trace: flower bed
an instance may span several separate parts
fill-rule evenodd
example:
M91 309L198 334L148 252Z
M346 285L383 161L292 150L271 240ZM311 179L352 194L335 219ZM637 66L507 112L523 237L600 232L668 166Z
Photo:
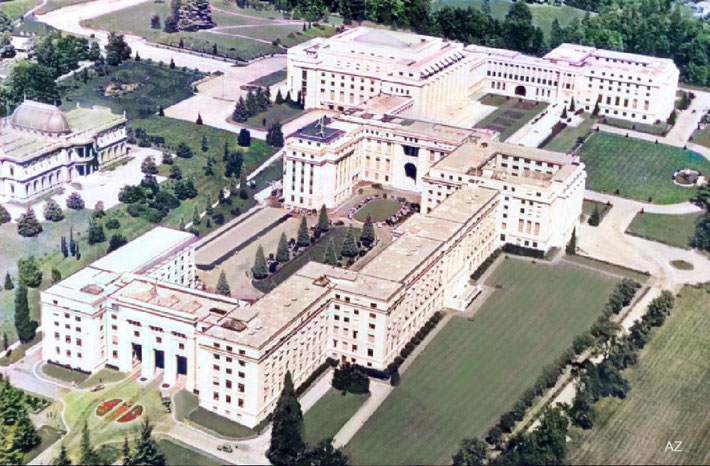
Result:
M135 406L127 413L120 418L119 418L117 422L124 423L132 421L141 416L144 408L140 405Z
M112 399L103 402L98 406L96 410L96 414L98 417L102 417L115 408L123 400L119 399Z
M114 410L107 416L107 420L112 421L114 420L125 413L129 408L129 406L124 403Z

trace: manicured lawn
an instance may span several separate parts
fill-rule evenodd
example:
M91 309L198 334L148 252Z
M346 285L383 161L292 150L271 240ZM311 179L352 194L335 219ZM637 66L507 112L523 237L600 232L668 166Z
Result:
M317 403L308 410L304 416L304 426L303 435L304 441L310 444L314 444L326 439L334 437L348 420L353 416L366 400L369 395L364 395L348 394L343 396L341 392L331 388Z
M284 68L283 70L278 70L276 71L261 77L251 82L251 84L265 86L271 86L287 79L287 72Z
M551 363L570 346L574 337L590 327L603 310L603 306L616 280L600 273L569 264L534 263L510 257L501 261L487 281L488 286L500 285L482 306L472 321L461 317L453 317L403 375L401 383L359 431L345 448L354 464L450 464L451 457L463 437L480 436L534 383L544 366Z
M623 372L631 388L626 399L605 398L596 404L598 418L592 430L584 431L575 428L571 432L572 441L568 446L567 460L572 464L710 464L710 406L707 401L710 396L710 367L708 363L708 335L710 331L710 288L707 284L702 287L684 287L670 316L664 325L652 332L651 340L642 351L638 366ZM682 441L682 454L664 450L668 441Z
M12 21L17 19L36 5L41 2L37 0L13 0L0 3L0 10L8 16Z
M617 128L634 130L651 134L662 136L669 130L669 126L665 123L655 124L648 124L632 122L627 120L612 118L608 117L604 117L600 122Z
M481 98L480 102L485 105L494 106L498 107L498 106L502 105L508 101L506 96L495 94L487 94Z
M701 130L697 130L692 137L692 142L710 148L710 127L707 127Z
M588 217L592 215L595 209L599 212L601 220L608 212L612 206L605 203L597 202L596 201L584 200L583 203L583 207L582 211L585 217L589 218Z
M672 176L675 170L686 168L694 169L705 175L710 174L710 162L698 154L679 148L602 132L596 132L587 141L578 152L586 166L588 174L587 189L614 194L618 189L619 195L643 201L665 204L684 202L695 196L697 189L680 187L672 183Z
M373 222L380 222L384 221L388 218L397 213L401 206L401 205L398 201L390 199L377 199L370 202L357 211L352 217L356 220L362 222L366 220L368 215L370 215Z
M512 97L499 105L497 109L485 117L474 126L477 128L483 128L492 129L498 131L500 140L504 141L512 135L546 108L547 104L543 102L534 102Z
M295 117L304 112L303 110L284 104L278 105L274 104L268 108L265 112L260 113L248 119L245 124L250 127L266 130L273 122L279 122L283 123Z
M40 15L68 6L85 3L91 0L47 0L45 4L37 10L35 12L36 15Z
M579 138L585 136L590 131L597 120L588 116L585 120L575 127L569 126L556 135L553 139L542 147L547 150L566 153L571 151L573 147L577 144Z
M115 68L106 76L95 76L84 84L81 81L70 79L63 82L71 86L62 92L63 103L61 108L68 109L76 108L78 102L83 106L101 105L111 108L114 113L121 113L126 112L128 119L145 118L157 113L160 106L166 108L193 95L191 88L192 83L200 79L203 75L192 70L185 70L178 68L171 69L168 65L161 66L143 61L138 62L130 60ZM104 89L112 82L118 82L125 85L136 84L140 85L136 89L118 96L104 96Z
M189 465L198 466L218 466L224 464L223 461L209 455L175 440L169 439L159 439L157 442L159 450L164 453L166 457L166 463L171 466Z
M597 270L624 277L629 278L643 284L647 282L649 278L648 274L637 271L612 264L599 261L588 257L577 255L565 255L563 259L564 261L588 267L591 267Z
M190 424L199 426L204 429L215 433L221 436L231 438L242 438L256 435L255 431L224 417L207 410L201 407L198 407L187 416Z
M40 444L35 447L24 455L23 460L23 464L28 464L41 453L58 440L66 433L51 426L45 425L37 429L41 440Z
M100 383L107 384L118 382L126 378L127 374L113 369L103 368L90 376L83 382L78 385L78 388L90 388L95 386Z
M681 215L671 215L647 213L640 213L635 216L626 232L649 239L682 248L688 248L695 231L695 227L697 220L701 217L701 213L696 213Z
M90 374L85 373L73 370L53 364L45 363L41 369L42 373L47 376L65 382L80 384L88 378Z
M308 262L313 261L323 263L329 242L333 241L336 254L339 258L348 227L336 227L324 238L322 237L317 243L293 259L280 269L274 274L265 279L253 281L254 287L260 291L267 293L292 275ZM356 237L359 237L360 229L355 229Z

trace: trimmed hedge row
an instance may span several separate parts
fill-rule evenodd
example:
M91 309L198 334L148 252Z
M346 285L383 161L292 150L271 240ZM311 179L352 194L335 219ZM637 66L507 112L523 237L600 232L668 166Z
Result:
M541 259L545 259L545 255L544 251L539 250L521 246L510 244L505 244L502 249L504 252L516 255Z
M338 365L338 361L332 358L328 357L325 362L318 366L304 382L300 385L298 387L295 392L296 396L301 396L325 371L331 367L335 367Z
M499 247L489 255L479 266L471 275L470 278L474 280L478 280L488 269L495 261L499 257L502 251Z

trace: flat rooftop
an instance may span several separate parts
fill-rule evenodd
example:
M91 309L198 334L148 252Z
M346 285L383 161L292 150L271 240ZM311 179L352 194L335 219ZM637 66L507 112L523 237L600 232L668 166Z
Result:
M190 233L159 226L149 231L115 251L92 263L91 267L98 269L119 273L132 272L143 272L162 258L190 244L195 241L195 236Z
M118 287L117 283L120 277L120 274L95 268L91 266L87 266L41 293L55 297L59 297L89 305L93 305L100 301L104 300L108 295Z

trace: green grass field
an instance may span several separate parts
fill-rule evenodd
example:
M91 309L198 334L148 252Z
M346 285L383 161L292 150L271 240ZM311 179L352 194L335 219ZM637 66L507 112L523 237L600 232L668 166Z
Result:
M34 12L36 15L40 15L48 13L55 10L69 6L85 3L92 0L47 0L44 5Z
M551 26L554 18L557 18L561 25L566 26L575 18L582 19L585 13L584 11L564 5L559 7L548 4L529 4L530 9L532 10L534 23L542 29L545 34L549 37ZM446 5L464 8L470 6L480 9L484 6L484 0L434 0L431 5L432 10L436 10ZM513 2L510 0L492 0L489 2L492 14L495 18L503 20Z
M695 196L697 189L679 187L672 183L672 176L675 170L686 168L694 169L705 175L710 174L710 162L698 154L679 148L602 132L596 132L587 141L578 152L586 166L588 174L587 189L614 194L617 189L622 196L644 201L651 199L653 203L666 204L684 202Z
M194 448L172 439L159 439L157 442L158 447L164 454L166 458L166 463L170 466L178 466L188 464L194 466L218 466L223 464L223 461L199 451Z
M278 105L274 104L265 111L253 116L249 118L245 124L250 127L265 130L274 122L279 122L283 123L296 117L304 112L304 111L286 104Z
M397 213L401 206L400 202L390 199L375 199L364 206L356 212L352 217L356 220L362 222L366 220L368 215L370 215L373 222L380 222L384 221L388 218Z
M638 366L623 373L629 381L631 389L626 399L606 398L595 405L599 415L595 426L587 432L572 428L567 460L573 464L710 464L710 404L710 367L708 363L708 335L710 331L710 286L684 287L670 316L662 327L653 331L650 342L641 353ZM682 441L682 453L664 451L668 441Z
M36 5L42 2L38 0L13 0L0 3L0 10L8 16L11 20L15 20L19 18L28 11Z
M545 144L543 148L547 150L566 153L572 150L579 138L584 136L591 131L593 126L596 122L596 119L588 117L576 127L569 126L556 135L552 140Z
M107 76L98 76L94 75L85 84L78 80L70 79L62 82L70 88L62 90L62 108L68 110L76 107L78 102L83 106L99 105L111 108L114 113L125 113L129 119L146 118L157 113L160 106L166 108L193 95L190 85L204 76L191 70L172 69L167 65L161 66L143 61L139 62L130 60L113 69ZM111 97L104 95L104 90L110 82L119 82L123 84L140 84L137 89L119 96Z
M524 101L517 98L510 98L503 103L499 104L497 109L475 124L475 128L490 128L499 131L499 140L504 141L511 136L533 118L547 107L547 103L541 102ZM490 97L487 101L493 101Z
M348 394L343 396L341 392L331 388L320 400L305 413L304 418L303 438L306 443L313 444L329 438L333 438L348 420L353 416L366 400L369 395L364 395Z
M604 302L617 281L600 273L569 264L550 264L511 258L502 261L486 282L490 285L502 285L485 302L472 321L461 317L453 317L402 376L401 385L391 394L345 448L354 464L448 464L460 441L465 437L482 435L536 380L544 366L552 362L571 345L573 338L588 328L602 311ZM554 292L550 292L549 283L555 283Z
M653 124L637 123L626 120L608 117L604 117L600 122L617 128L634 130L659 136L664 135L671 128L667 123Z
M626 232L649 239L682 248L686 248L690 247L690 241L694 235L696 223L702 214L698 213L679 215L671 215L647 213L640 213L635 216Z
M710 127L707 127L701 130L697 130L692 136L692 142L710 148Z

